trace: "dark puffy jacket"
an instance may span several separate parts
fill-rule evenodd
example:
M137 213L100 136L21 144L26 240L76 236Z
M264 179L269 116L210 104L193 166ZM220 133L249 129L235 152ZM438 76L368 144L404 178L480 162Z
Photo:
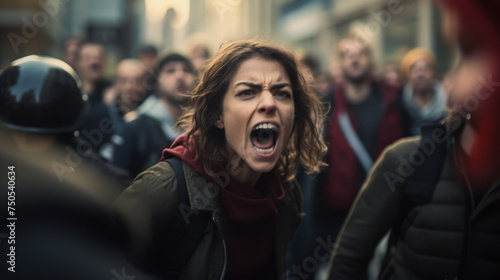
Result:
M156 270L152 265L157 261L154 256L165 254L159 248L168 248L168 244L173 242L172 235L179 205L177 193L177 179L171 166L166 162L160 162L142 173L135 179L131 186L124 191L114 204L122 225L126 245L126 253L130 261L139 267L152 271ZM213 183L209 182L201 175L183 162L183 166L190 203L193 211L210 211L212 219L208 222L203 236L199 244L181 272L179 279L223 279L226 260L225 252L220 221L220 207L218 197L211 194L208 197L206 189L211 185L218 190ZM294 182L283 183L285 196L277 205L278 213L276 217L274 244L274 254L276 279L280 279L285 272L285 259L286 251L297 228L302 218L301 212L303 201L302 194L299 186Z
M500 186L499 182L491 186L487 194L475 206L473 195L462 183L457 162L455 135L447 140L447 156L430 202L423 205L413 222L399 239L394 258L389 265L390 270L385 279L500 279ZM380 158L358 196L343 227L331 260L329 279L365 279L368 263L378 242L397 220L404 208L403 201L404 180L393 178L404 178L407 171L402 165L409 164L412 152L419 148L420 137L402 140L389 147Z

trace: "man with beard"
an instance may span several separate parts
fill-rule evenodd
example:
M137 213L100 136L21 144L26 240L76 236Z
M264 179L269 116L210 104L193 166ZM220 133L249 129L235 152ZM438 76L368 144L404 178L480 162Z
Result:
M175 124L182 113L181 105L188 100L188 92L194 84L193 67L189 60L180 54L172 53L165 56L158 61L155 71L158 87L155 94L148 97L137 109L138 117L129 122L124 124L112 138L113 151L109 155L112 163L129 171L130 175L134 177L147 168L157 163L164 148L169 147L176 138L181 135L183 131L174 128Z
M98 43L88 41L82 44L78 53L76 64L76 69L82 81L82 85L83 91L87 94L91 107L86 119L82 127L81 131L84 137L92 143L92 151L98 153L104 143L109 142L112 132L107 134L108 129L103 129L103 127L107 127L112 123L107 110L107 106L103 101L104 90L110 86L110 82L104 79L104 71L106 64L106 50L104 46Z
M318 245L318 239L334 242L351 205L357 193L370 170L373 163L385 147L403 136L403 127L400 116L400 110L397 100L397 89L386 85L374 79L372 73L374 61L367 43L357 36L351 34L340 40L337 46L337 54L342 72L342 82L337 84L333 94L326 97L331 106L326 119L324 131L326 140L329 146L326 158L328 166L319 176L312 178L307 176L300 181L304 191L306 218L314 232L310 232L299 241L303 244L301 256L294 256L292 262L292 269L304 266L303 260L315 254L314 250Z

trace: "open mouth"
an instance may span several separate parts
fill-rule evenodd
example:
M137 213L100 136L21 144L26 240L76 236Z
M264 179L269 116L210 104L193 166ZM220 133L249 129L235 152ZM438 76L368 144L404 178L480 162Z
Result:
M275 124L271 123L261 123L255 126L250 135L251 141L256 151L262 154L270 154L274 151L279 133L279 129Z

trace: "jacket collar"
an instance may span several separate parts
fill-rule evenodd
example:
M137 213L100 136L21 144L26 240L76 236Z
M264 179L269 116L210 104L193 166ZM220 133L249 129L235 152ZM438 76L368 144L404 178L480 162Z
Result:
M200 174L191 168L187 163L183 161L183 168L185 176L187 189L191 207L194 210L210 211L214 211L218 206L217 198L219 194L219 190L218 186L214 183L207 180Z
M283 184L283 188L285 195L283 199L277 203L278 212L276 219L274 243L275 263L276 273L280 276L284 271L286 250L290 244L293 236L292 232L297 229L303 217L301 210L303 200L299 186L289 182ZM183 168L185 176L187 189L191 207L193 210L210 211L214 212L218 211L219 205L218 199L219 193L219 187L214 183L209 181L183 161ZM297 203L301 206L296 205Z

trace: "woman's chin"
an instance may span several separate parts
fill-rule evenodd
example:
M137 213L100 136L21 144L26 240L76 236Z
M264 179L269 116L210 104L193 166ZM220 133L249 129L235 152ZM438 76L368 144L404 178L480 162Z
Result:
M275 168L276 164L277 163L266 162L262 162L264 163L256 163L250 164L251 169L255 172L258 173L266 173L271 171Z

